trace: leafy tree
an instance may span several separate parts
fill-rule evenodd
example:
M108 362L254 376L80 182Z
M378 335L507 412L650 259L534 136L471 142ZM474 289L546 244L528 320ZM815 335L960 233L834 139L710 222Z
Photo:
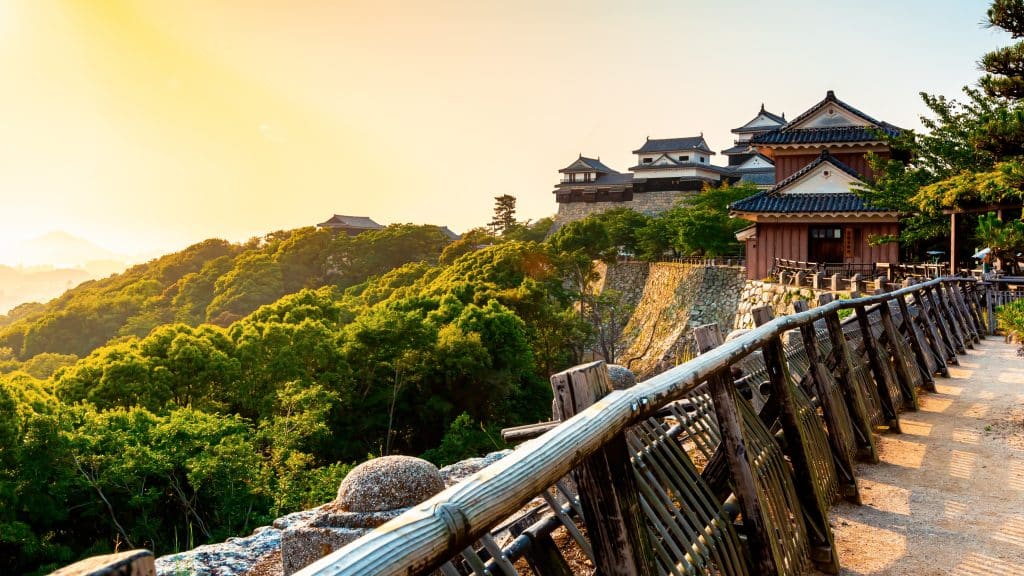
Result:
M515 217L516 207L516 197L507 194L495 198L494 215L489 225L494 234L499 234L503 235L513 230L517 224Z
M548 236L554 223L553 217L546 217L540 219L535 222L516 223L512 228L505 231L502 237L508 240L513 240L525 242L541 242Z

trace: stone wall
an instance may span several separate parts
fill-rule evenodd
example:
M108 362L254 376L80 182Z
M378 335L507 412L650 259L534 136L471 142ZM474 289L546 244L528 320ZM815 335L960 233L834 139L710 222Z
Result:
M619 208L629 208L635 211L651 215L658 214L673 208L679 199L694 194L694 192L674 191L652 191L650 192L635 193L632 201L616 202L574 202L558 203L558 211L555 217L555 228L560 227L566 223L582 219L588 216Z
M753 319L750 314L750 310L761 306L771 306L773 313L776 317L793 312L791 306L794 300L807 300L812 308L816 304L818 296L829 291L825 290L815 290L806 287L786 286L776 283L771 283L753 280L748 280L738 295L738 304L734 322L732 325L734 329L749 329L754 327Z
M727 329L733 325L740 291L744 283L745 271L740 267L711 267L674 263L627 262L602 267L599 288L618 290L635 308L620 338L621 351L616 361L634 371L642 380L690 358L693 354L691 328L714 321Z

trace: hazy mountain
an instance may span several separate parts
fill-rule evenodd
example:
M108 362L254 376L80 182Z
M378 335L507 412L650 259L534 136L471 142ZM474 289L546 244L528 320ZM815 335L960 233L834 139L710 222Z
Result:
M86 270L82 269L23 269L0 265L0 315L17 305L28 302L45 302L60 295L67 290L85 281L95 277Z
M27 302L45 302L60 295L67 290L87 280L101 278L124 271L134 259L102 247L86 239L61 231L53 231L38 237L18 243L12 250L7 262L0 264L0 315L19 304Z
M123 270L130 258L123 254L119 254L98 245L86 239L78 237L63 231L53 231L38 237L18 243L12 252L16 261L7 263L26 267L45 266L55 268L88 268L91 262L98 271L108 274Z

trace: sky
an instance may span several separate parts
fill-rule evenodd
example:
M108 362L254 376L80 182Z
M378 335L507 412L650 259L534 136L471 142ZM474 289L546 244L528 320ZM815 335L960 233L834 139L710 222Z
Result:
M919 128L920 91L954 96L978 78L977 61L984 52L1009 43L1007 34L982 27L987 0L865 0L853 3L794 0L501 1L359 2L307 0L0 0L0 262L16 263L19 242L59 229L123 254L160 254L212 237L241 240L272 231L316 224L336 213L369 216L382 224L409 222L446 225L459 232L489 222L496 195L515 195L520 219L545 217L557 211L552 192L559 170L583 153L625 172L644 139L703 134L715 151L732 146L730 130L753 118L761 105L792 118L834 90L839 98L877 118L904 127Z

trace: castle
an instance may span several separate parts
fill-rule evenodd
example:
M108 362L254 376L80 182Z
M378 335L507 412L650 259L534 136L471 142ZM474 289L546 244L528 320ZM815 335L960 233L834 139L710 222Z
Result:
M596 159L582 157L560 171L562 178L553 190L559 207L556 221L558 225L622 206L653 215L672 208L681 197L697 193L706 184L751 182L761 191L731 205L731 215L751 221L751 225L736 235L745 244L748 278L762 278L769 274L776 258L817 263L869 266L879 262L898 263L899 253L896 242L879 243L875 240L899 234L898 212L870 206L851 191L872 179L868 153L887 159L892 152L885 138L899 135L900 128L874 118L838 99L830 89L824 98L791 120L763 109L748 123L732 130L736 137L733 147L721 152L729 158L726 167L711 164L712 153L703 136L648 140L634 152L638 159L627 173L616 172Z

